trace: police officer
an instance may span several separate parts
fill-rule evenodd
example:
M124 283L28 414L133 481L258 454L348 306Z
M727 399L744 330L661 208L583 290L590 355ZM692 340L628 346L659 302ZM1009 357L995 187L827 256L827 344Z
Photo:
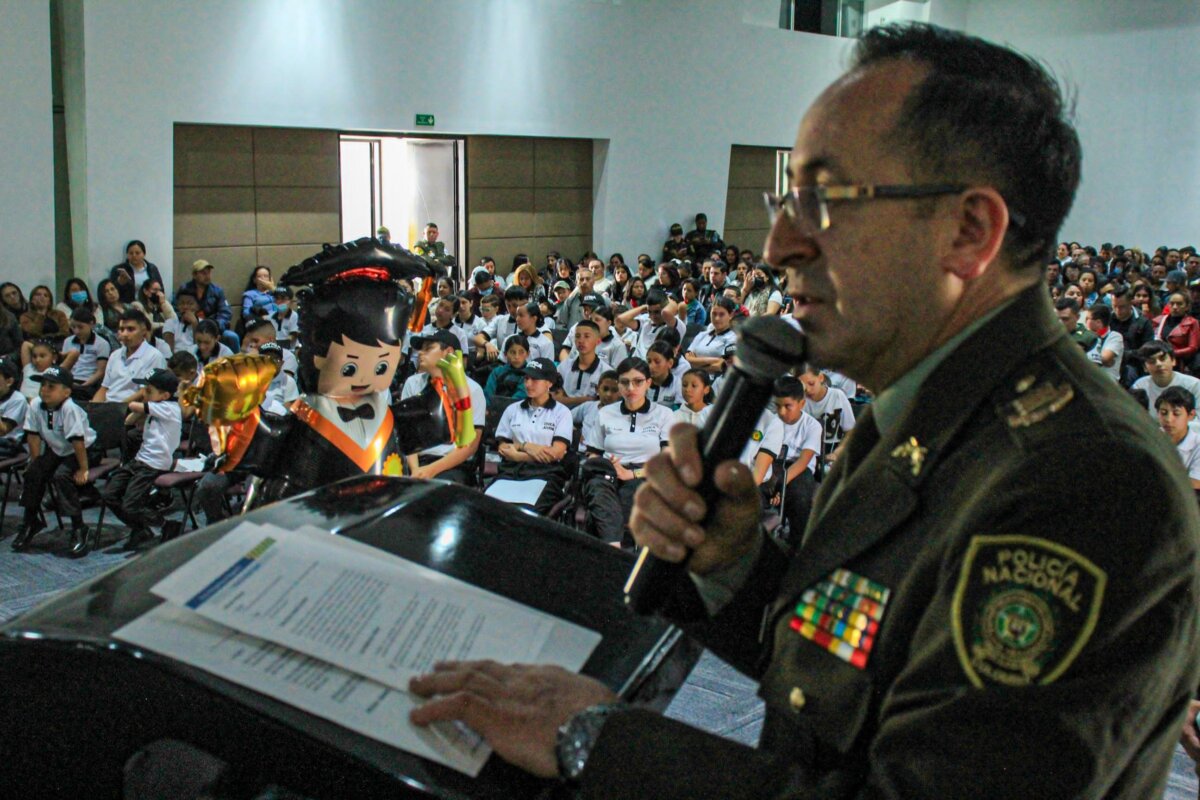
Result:
M661 262L669 262L673 260L682 260L690 257L690 248L684 238L682 225L675 223L670 226L669 237L663 245Z
M612 690L590 679L540 667L455 664L412 682L418 695L442 697L413 712L416 723L461 717L504 757L538 774L575 780L582 798L1161 797L1189 699L1200 682L1200 515L1177 453L1121 389L1094 369L1054 316L1041 272L1079 183L1080 148L1055 81L1036 61L964 34L918 25L874 28L859 40L851 69L820 96L802 120L791 158L791 190L769 200L775 211L764 260L785 271L812 359L877 391L821 488L797 553L789 559L761 533L757 494L745 465L726 463L716 469L717 498L696 493L701 471L695 428L672 429L670 449L648 462L630 523L636 540L663 559L689 561L664 611L725 659L757 680L767 711L759 748L747 748L617 702ZM714 520L700 530L707 503L716 503Z
M455 265L455 258L447 253L444 242L439 241L439 233L438 226L433 222L428 222L424 230L424 238L415 243L413 247L413 253L423 258L427 261L447 269Z

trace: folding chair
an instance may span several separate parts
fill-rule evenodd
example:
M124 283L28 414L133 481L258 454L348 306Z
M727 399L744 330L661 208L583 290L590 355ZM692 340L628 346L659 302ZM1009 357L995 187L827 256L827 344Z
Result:
M767 488L763 493L767 502L777 494L780 498L780 503L778 507L767 505L763 517L763 529L774 538L779 539L786 537L786 518L784 514L785 490L788 447L784 444L772 465L772 475Z
M484 431L482 440L475 454L474 472L476 476L476 486L482 490L485 486L487 480L494 477L498 474L498 461L486 459L489 450L494 453L498 445L496 438L496 432L500 420L505 410L520 399L496 395L492 397L487 406Z
M92 452L101 454L99 464L89 467L86 485L93 486L101 479L106 477L121 464L119 455L115 457L108 454L115 450L119 454L123 451L126 435L124 422L127 411L125 404L104 402L83 404L90 425L96 433L96 439L91 448ZM89 534L90 542L81 555L100 546L101 532L106 512L106 505L101 502L99 519L93 532ZM57 497L53 485L49 484L48 490L60 528L64 527Z
M22 471L29 462L29 456L27 452L23 452L0 462L0 476L3 486L3 498L0 502L0 526L2 526L10 497L11 485L14 479L19 477ZM0 536L4 535L0 531Z

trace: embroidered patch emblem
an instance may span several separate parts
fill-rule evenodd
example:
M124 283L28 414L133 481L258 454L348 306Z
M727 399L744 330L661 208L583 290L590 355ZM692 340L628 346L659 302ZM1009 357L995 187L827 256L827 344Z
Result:
M798 634L859 669L865 668L890 596L890 589L845 569L837 569L825 578L804 591L789 621L790 628Z
M1080 554L1064 546L1040 538L1016 535L974 536L965 555L953 601L951 621L957 654L968 679L978 688L991 685L1020 686L1051 683L1067 669L1090 638L1099 616L1107 574Z
M764 432L760 430L754 430L751 436L752 440L756 442L762 441L764 437Z

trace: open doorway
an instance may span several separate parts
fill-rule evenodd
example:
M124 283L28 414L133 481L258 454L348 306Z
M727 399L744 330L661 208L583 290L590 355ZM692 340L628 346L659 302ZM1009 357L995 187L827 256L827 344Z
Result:
M462 262L466 238L461 211L465 188L463 167L465 148L464 139L346 134L340 138L341 216L343 242L374 235L379 226L388 227L393 242L409 248L424 237L425 224L435 222L447 252ZM464 275L452 275L461 285Z

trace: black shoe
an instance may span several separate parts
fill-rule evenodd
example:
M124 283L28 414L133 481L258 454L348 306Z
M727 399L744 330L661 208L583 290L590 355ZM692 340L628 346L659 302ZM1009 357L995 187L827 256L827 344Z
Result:
M34 523L25 523L18 532L12 543L12 549L19 552L25 550L34 536L39 532L45 528L44 524L36 522Z
M71 547L70 548L70 555L75 558L83 557L89 552L90 548L89 537L90 531L86 525L73 526L70 532Z
M145 528L136 528L131 533L122 549L126 551L131 551L136 549L148 541L152 540L154 536L152 532Z

